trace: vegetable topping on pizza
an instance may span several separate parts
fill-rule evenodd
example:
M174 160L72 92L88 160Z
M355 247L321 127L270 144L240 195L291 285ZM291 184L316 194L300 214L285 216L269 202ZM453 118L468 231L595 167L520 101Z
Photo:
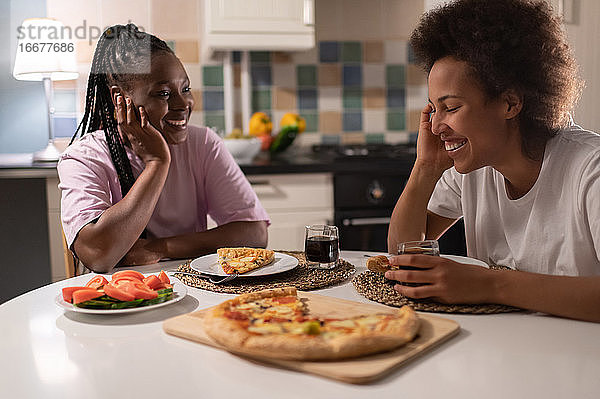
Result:
M253 248L242 247L238 248L221 248L217 249L218 261L225 273L230 274L238 273L239 274L245 273L273 262L275 258L274 251L260 248Z
M284 359L309 360L322 360L337 359L361 356L394 349L414 339L419 327L419 320L414 311L408 306L385 313L370 314L345 318L327 318L310 316L306 305L297 295L296 288L288 287L244 294L215 307L204 317L204 330L213 339L231 351L260 356Z

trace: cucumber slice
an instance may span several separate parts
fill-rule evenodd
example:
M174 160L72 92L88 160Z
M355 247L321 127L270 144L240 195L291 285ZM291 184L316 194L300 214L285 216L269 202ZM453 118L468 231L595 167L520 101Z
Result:
M129 301L123 301L115 303L112 303L112 304L110 308L113 309L121 309L141 306L144 300L142 299L135 299L137 300Z
M96 299L104 301L107 301L112 303L119 302L123 302L115 298L113 298L107 295L103 295L102 297L96 298Z
M167 288L157 291L158 297L148 300L138 299L131 301L123 301L110 297L106 295L74 305L81 308L98 309L122 309L152 305L165 302L173 298L173 288Z
M165 302L173 298L173 297L172 293L166 293L161 295L160 294L157 298L146 300L145 299L144 305L152 305Z
M76 304L74 304L74 306L82 308L101 309L110 309L112 304L114 304L112 302L99 299L94 299L86 301Z

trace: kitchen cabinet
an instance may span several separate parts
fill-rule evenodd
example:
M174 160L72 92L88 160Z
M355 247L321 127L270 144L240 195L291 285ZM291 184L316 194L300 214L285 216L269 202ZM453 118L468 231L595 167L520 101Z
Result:
M205 0L204 21L205 30L203 40L203 47L208 50L280 50L284 51L305 50L314 47L315 43L314 16L314 0Z
M49 248L51 272L53 282L65 279L66 275L62 234L62 228L60 210L61 193L58 187L59 180L57 175L46 178L47 208L48 227L49 239Z
M331 173L307 173L305 174L279 174L251 175L247 176L261 203L268 213L272 223L269 229L269 248L277 250L304 250L304 226L310 224L325 224L332 223L334 217L333 196L333 178ZM47 219L48 240L51 276L52 281L57 281L65 278L65 273L60 218L60 191L58 187L58 177L54 174L45 178L46 204L45 211ZM209 221L209 227L214 226L214 222Z
M259 199L271 218L271 225L269 229L269 248L277 250L304 250L304 226L310 224L325 224L332 223L334 217L333 198L333 178L331 173L308 173L306 174L281 174L249 175L248 178ZM58 178L54 172L45 178L46 205L43 210L47 219L48 244L51 276L51 281L57 281L65 278L65 273L60 216L60 191L58 187ZM215 224L210 222L209 228Z
M21 291L9 293L4 286L3 291L9 296L0 298L1 302L27 291L52 282L64 279L65 273L60 216L60 195L57 172L53 165L45 166L16 167L4 166L0 169L0 181L4 195L0 196L2 219L1 240L6 262L2 268L1 280ZM310 161L297 154L293 158L296 162L273 163L261 166L244 166L247 177L269 215L272 223L269 229L269 248L277 250L304 250L304 226L310 224L331 224L334 218L333 174L337 164L330 162ZM32 271L10 265L31 265ZM209 227L213 227L215 223L209 220Z
M269 241L268 248L276 250L304 250L304 226L311 224L332 224L334 211L333 202L333 178L331 173L311 173L302 174L249 175L248 179L262 204L270 216L272 224L269 228Z
M0 304L22 293L44 286L64 276L64 262L51 263L51 254L55 249L49 236L51 236L52 217L48 207L48 200L52 195L48 190L48 181L53 179L57 182L56 171L51 169L31 170L14 170L0 169L0 240L0 249L4 259L0 267ZM62 257L62 244L59 240L58 256ZM62 276L55 276L55 270L59 275L62 270Z

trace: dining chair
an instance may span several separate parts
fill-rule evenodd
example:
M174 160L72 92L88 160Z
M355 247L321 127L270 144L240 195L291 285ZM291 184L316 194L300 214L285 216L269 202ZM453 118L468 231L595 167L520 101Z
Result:
M64 232L61 227L64 259L65 264L66 278L69 278L77 276L77 271L78 261L74 254L69 248L65 237Z

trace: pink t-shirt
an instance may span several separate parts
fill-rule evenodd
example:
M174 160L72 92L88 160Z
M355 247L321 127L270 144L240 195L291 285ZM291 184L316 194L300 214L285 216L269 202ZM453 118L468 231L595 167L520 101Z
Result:
M219 225L235 221L270 221L268 216L246 178L221 140L213 131L203 127L189 126L188 140L178 145L170 145L171 161L167 179L153 214L147 226L148 237L165 237L207 230L207 214ZM98 218L107 209L122 199L120 184L115 167L112 162L103 130L86 134L59 157L58 170L62 195L61 206L62 223L67 242L70 247L81 228ZM143 170L145 163L127 146L126 151L136 178Z

